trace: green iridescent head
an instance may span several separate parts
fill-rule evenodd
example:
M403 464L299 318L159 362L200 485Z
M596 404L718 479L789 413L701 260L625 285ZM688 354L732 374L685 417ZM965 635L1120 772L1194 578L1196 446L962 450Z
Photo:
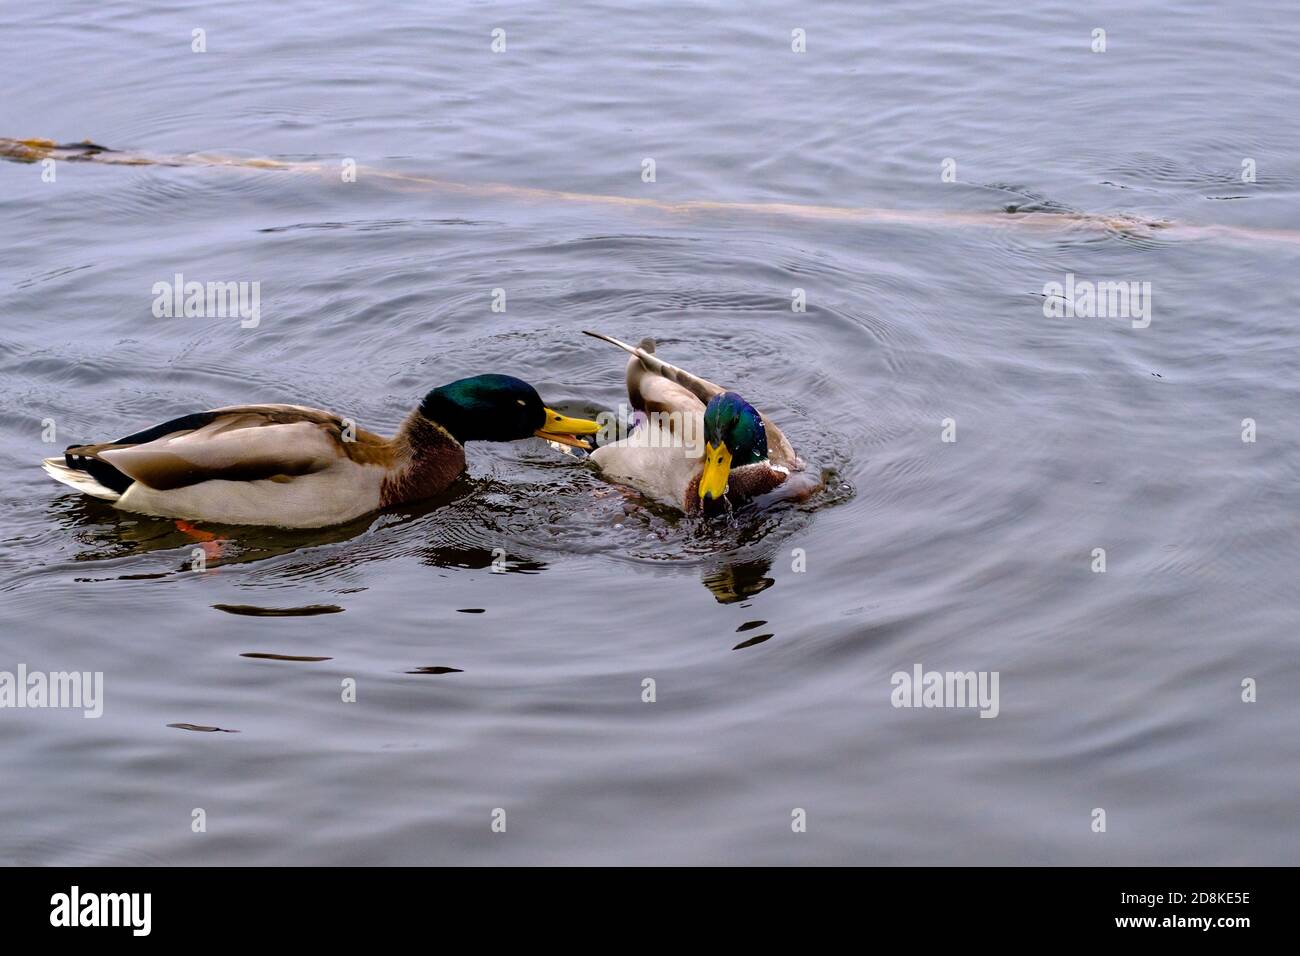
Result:
M704 467L699 484L699 495L702 500L721 497L726 493L730 469L764 461L768 458L766 431L761 415L735 392L724 392L713 397L707 405L704 416L705 449L704 454Z
M526 382L508 375L486 374L458 380L430 391L420 406L420 414L444 427L461 445L470 440L509 441L535 436L586 448L575 436L596 433L600 428L596 422L564 416L545 406L536 390Z

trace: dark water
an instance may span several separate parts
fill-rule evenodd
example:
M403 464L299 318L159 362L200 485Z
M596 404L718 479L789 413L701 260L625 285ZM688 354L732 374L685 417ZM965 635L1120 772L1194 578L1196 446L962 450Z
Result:
M692 5L514 6L172 4L162 9L90 2L2 9L0 135L93 141L160 154L206 151L399 171L443 179L641 198L930 210L934 221L895 224L722 210L688 212L268 171L60 164L53 184L34 166L0 163L0 397L3 401L0 669L103 671L104 717L63 710L1 710L0 860L24 863L1295 863L1300 752L1295 574L1300 245L1284 240L971 224L942 214L1028 207L1288 230L1300 223L1300 137L1295 124L1300 15L1285 4L955 4ZM480 371L516 373L567 410L592 413L621 400L621 359L579 329L658 339L664 357L738 389L777 420L828 486L807 504L716 528L637 504L539 442L472 446L469 474L441 500L321 532L226 531L207 572L188 571L193 542L167 521L124 514L56 487L36 465L54 446L112 437L187 411L254 400L318 404L388 431L429 387ZM155 319L151 286L180 272L193 279L261 282L261 325L225 318ZM891 674L914 668L1000 673L1000 713L891 707ZM1044 316L1043 285L1066 277L1152 283L1151 322ZM207 53L191 53L192 29L206 29ZM793 28L807 30L807 53L790 51ZM807 833L791 832L792 809L807 811ZM806 289L807 313L791 311L792 289ZM1258 702L1241 701L1243 679L1257 680Z

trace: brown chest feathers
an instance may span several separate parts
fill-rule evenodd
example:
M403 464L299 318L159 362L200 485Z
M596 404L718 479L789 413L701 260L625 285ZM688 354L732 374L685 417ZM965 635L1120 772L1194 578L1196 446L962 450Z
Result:
M401 427L393 441L394 458L381 487L381 508L427 498L445 491L465 468L464 448L440 426L426 418L418 410L411 413Z
M785 482L789 476L786 472L777 470L764 462L733 469L728 478L728 490L723 499L730 507L737 507L754 498L770 492ZM706 507L699 498L700 474L696 474L687 486L683 510L689 514L698 513Z

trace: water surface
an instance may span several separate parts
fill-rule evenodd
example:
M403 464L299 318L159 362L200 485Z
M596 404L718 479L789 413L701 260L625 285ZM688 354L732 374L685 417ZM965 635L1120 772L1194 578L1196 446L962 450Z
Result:
M391 170L446 180L642 198L935 211L935 222L894 224L721 210L688 212L241 169L59 165L53 184L34 166L0 163L0 475L4 482L0 667L104 672L105 714L1 710L0 860L12 863L1086 863L1295 863L1299 755L1295 591L1300 244L1086 228L979 227L941 214L1037 208L1282 230L1299 222L1300 140L1294 121L1300 16L1280 4L1126 5L817 4L528 6L196 3L7 6L0 32L1 136L83 140L162 154L210 152ZM739 390L778 421L827 486L814 500L719 528L631 499L538 441L470 447L468 474L441 499L319 532L213 529L208 571L190 571L194 541L168 521L124 514L55 486L38 468L47 418L63 444L106 439L194 409L261 401L318 404L386 432L433 386L476 372L511 372L569 411L595 413L622 400L622 359L579 330L657 339L663 357ZM893 708L890 677L915 666L1000 673L1000 714ZM179 273L193 279L260 282L262 322L152 316L152 285ZM1115 318L1046 318L1042 288L1067 276L1153 284L1150 327ZM807 810L808 832L791 833L792 809ZM1242 679L1258 681L1258 702L1241 702ZM1106 809L1107 833L1091 832L1092 809Z

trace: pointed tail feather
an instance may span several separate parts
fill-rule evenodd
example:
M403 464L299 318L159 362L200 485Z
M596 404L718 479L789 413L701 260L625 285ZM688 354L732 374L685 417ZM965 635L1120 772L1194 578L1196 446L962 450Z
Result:
M726 391L723 387L663 361L653 354L654 344L652 339L643 340L643 346L649 344L649 349L630 345L615 338L592 331L584 331L585 334L609 343L636 357L647 371L664 377L686 388L702 401L706 403L715 395Z
M120 493L104 486L88 473L68 467L64 458L45 458L41 464L46 473L58 481L88 495L108 501L116 501L121 497Z

